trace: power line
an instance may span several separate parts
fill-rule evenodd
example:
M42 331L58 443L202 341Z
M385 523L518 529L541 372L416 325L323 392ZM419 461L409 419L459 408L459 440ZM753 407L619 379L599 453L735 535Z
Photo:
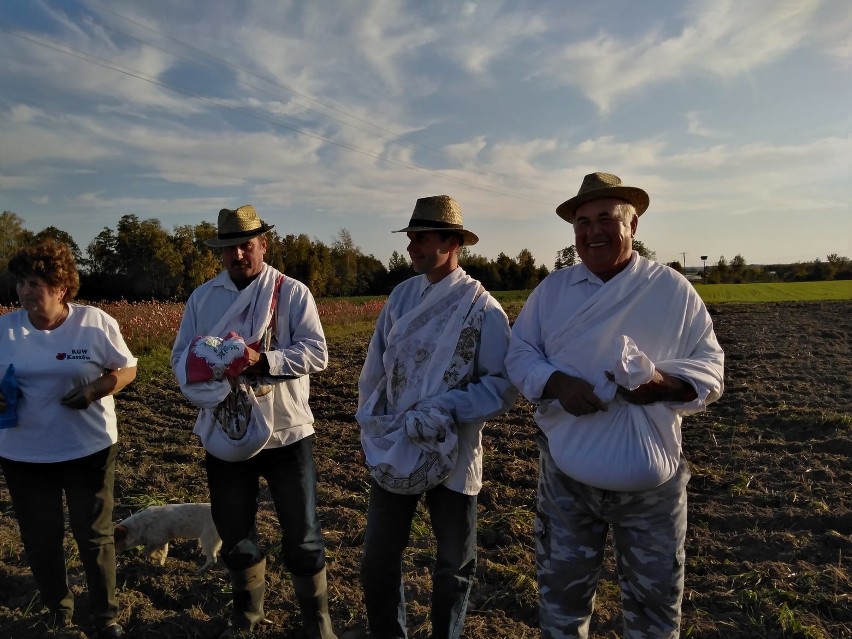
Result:
M61 45L43 37L36 37L0 27L2 31L19 38L94 65L132 77L180 94L212 104L218 107L237 112L249 117L283 129L394 165L407 169L421 172L445 181L511 198L549 206L550 202L520 196L510 192L503 191L462 179L457 178L412 164L403 162L321 135L309 132L294 126L260 115L243 107L233 105L218 99L188 91L145 75L138 71L120 67L104 59L65 45Z
M330 114L294 101L300 108L330 119L344 126L348 126L390 142L398 142L405 141L416 148L424 149L446 161L448 158L442 150L410 139L406 134L402 134L370 121L364 119L359 116L317 99L277 80L261 76L253 70L225 59L117 12L93 0L81 0L87 5L154 34L214 62L213 66L193 58L192 62L218 72L221 66L238 71L267 83L326 109L367 126L370 130L343 120ZM167 50L113 26L109 26L115 31L137 42L186 61L188 59L173 51ZM505 181L510 181L525 188L541 191L540 187L529 184L513 176L497 173L480 173L488 177L497 177ZM243 81L249 86L262 91L260 86ZM561 195L555 191L550 191L556 195Z

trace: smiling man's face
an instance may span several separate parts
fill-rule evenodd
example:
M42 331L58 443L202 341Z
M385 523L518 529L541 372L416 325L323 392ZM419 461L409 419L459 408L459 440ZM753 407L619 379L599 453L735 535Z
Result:
M632 242L639 220L631 208L622 200L615 198L603 198L586 202L577 208L574 219L575 244L579 257L590 271L605 281L609 279L625 268L632 255Z

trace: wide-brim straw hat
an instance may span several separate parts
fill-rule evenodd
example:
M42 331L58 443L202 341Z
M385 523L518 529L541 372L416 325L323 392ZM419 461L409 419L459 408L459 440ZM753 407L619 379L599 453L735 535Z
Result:
M259 218L253 205L243 205L234 210L226 209L221 209L218 216L217 237L204 241L207 246L215 248L226 247L241 244L272 229L275 225L268 225Z
M633 205L636 210L637 215L642 215L647 209L649 205L649 196L645 191L637 187L625 186L619 177L610 173L596 172L585 176L577 195L566 201L557 207L556 211L559 216L569 222L573 223L576 210L580 205L596 199L607 198L615 198L623 200Z
M477 235L464 228L460 205L451 197L447 195L437 195L418 199L408 226L396 232L451 231L464 237L464 245L469 246L477 243L479 239Z

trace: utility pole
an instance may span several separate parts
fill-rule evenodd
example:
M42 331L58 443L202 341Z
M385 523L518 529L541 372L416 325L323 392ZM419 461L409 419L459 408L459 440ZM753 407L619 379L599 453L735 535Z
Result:
M703 267L702 280L705 284L706 282L706 261L708 257L707 255L702 255L700 257L703 263Z
M682 267L685 273L686 270L686 252L682 252L683 259L682 266Z

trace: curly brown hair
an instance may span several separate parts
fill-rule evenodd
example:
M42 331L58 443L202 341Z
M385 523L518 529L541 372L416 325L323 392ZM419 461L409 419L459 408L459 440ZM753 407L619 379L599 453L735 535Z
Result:
M62 299L62 303L67 303L73 299L79 290L80 286L80 278L72 251L65 243L50 240L39 244L22 249L12 257L8 264L8 270L18 278L37 276L53 287L66 287L66 292Z

